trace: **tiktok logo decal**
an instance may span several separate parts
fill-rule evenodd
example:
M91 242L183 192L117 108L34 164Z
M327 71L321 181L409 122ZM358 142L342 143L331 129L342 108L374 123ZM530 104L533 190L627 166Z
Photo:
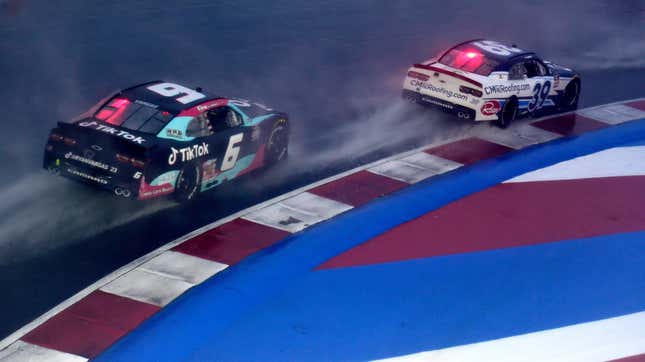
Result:
M200 145L194 145L189 147L178 149L171 147L171 153L168 158L168 165L174 165L180 158L180 162L185 162L190 161L199 157L204 156L209 154L208 143L203 143Z

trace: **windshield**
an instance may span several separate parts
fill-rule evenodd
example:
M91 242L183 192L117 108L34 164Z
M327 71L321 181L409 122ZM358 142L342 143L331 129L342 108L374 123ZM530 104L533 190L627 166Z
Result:
M485 76L487 76L500 64L497 60L487 57L481 52L475 49L469 44L465 44L454 48L447 52L439 59L439 63L461 70Z
M150 134L157 134L174 116L169 112L160 110L152 104L137 103L124 98L114 98L96 113L95 118L110 124L131 130L137 131Z

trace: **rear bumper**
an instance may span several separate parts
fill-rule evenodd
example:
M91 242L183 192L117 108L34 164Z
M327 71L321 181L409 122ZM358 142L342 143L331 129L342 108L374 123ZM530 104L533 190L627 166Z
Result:
M139 177L135 179L136 171L130 172L123 170L113 169L102 167L102 163L98 162L94 165L89 163L86 158L80 161L76 154L70 151L50 150L46 149L43 162L43 167L52 173L58 175L81 182L106 190L118 196L126 198L138 198L143 175L142 171Z
M441 99L405 89L402 92L402 97L407 100L432 108L441 110L447 113L453 114L466 119L475 120L476 112L474 109L469 108Z

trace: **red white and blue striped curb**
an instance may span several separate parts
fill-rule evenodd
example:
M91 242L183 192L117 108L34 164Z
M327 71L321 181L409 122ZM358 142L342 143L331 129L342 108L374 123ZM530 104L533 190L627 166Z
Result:
M98 281L0 342L0 361L32 360L63 361L80 361L95 357L128 332L189 289L255 252L282 240L286 236L419 181L489 158L501 155L513 150L553 140L568 135L575 135L645 117L645 98L594 107L528 122L519 122L506 130L483 127L476 128L474 135L430 145L374 162L309 185L239 212L194 231L134 261Z
M528 207L525 211L514 210L513 223L506 223L507 228L478 239L474 235L482 232L481 224L489 224L499 214L489 217L484 213L477 222L471 223L468 232L455 232L459 240L451 239L442 232L442 226L469 210L453 204L452 217L445 207L440 214L426 215L388 234L352 250L325 263L320 269L381 263L402 259L401 255L387 254L387 243L399 245L404 240L413 245L415 237L409 237L421 222L427 222L431 217L441 221L425 225L444 243L433 251L427 250L424 255L417 250L413 257L445 255L540 244L561 240L574 240L580 237L608 235L640 231L645 226L642 209L642 178L645 174L645 139L640 144L615 147L565 161L515 177L504 182L506 200L500 196L501 187L488 189L469 199L470 206L475 208L490 204L492 199L497 199L501 205L521 198ZM523 334L382 359L384 361L516 361L519 356L530 356L530 360L541 361L603 361L619 359L623 361L645 361L645 311L632 313ZM571 218L558 220L562 214L554 210L550 216L544 206L553 207L552 199L541 203L538 198L548 198L549 194L560 201ZM526 228L532 230L529 236L519 237ZM360 248L369 248L369 255L361 255ZM534 215L543 215L539 220ZM471 240L478 240L475 246ZM612 217L607 217L608 209Z
M507 183L503 182L533 171L602 153L607 149L638 148L645 138L645 118L617 126L512 152L423 181L290 236L244 260L229 271L212 278L182 296L102 353L96 361L221 360L295 359L367 360L473 343L640 312L643 306L641 253L643 232L623 234L643 227L642 177L600 178L589 180ZM347 262L332 271L320 270L339 258ZM335 199L355 192L350 188L336 188ZM400 329L399 321L414 321L418 328ZM501 318L492 318L487 307L496 306ZM577 269L567 262L553 263L553 256L560 260L577 260ZM537 292L543 304L525 296ZM593 270L597 278L589 280L584 270ZM468 326L462 324L463 312L470 316ZM588 280L584 283L570 283L574 280ZM515 266L509 276L509 264ZM564 298L570 303L557 303Z

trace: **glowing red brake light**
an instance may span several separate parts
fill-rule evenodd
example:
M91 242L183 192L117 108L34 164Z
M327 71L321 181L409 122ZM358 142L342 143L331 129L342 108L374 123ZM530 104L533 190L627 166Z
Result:
M466 55L468 58L472 59L479 55L480 54L478 54L474 52L467 52Z
M110 117L114 112L114 110L110 109L104 109L100 111L99 112L96 116L96 118L103 121Z
M113 125L120 126L124 119L121 117L126 110L131 102L127 99L123 98L114 98L109 104L99 111L95 118Z
M408 74L409 77L417 79L423 81L427 81L429 80L429 76L425 74L413 71L409 71Z
M110 105L111 106L115 108L121 108L128 105L129 104L129 100L128 99L118 98L112 101Z

